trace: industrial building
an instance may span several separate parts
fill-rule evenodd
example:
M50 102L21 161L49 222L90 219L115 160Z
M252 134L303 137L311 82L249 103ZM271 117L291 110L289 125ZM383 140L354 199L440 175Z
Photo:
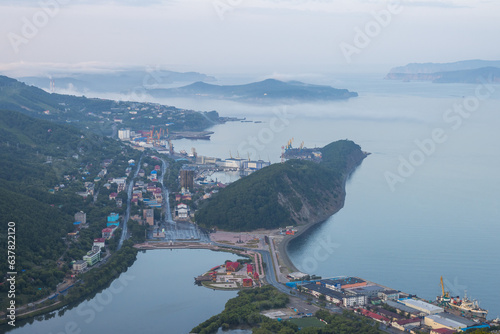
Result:
M400 298L400 296L399 291L393 290L385 290L378 293L378 297L382 299L381 300L385 301L390 300L396 300Z
M420 300L413 299L407 298L409 299L400 299L399 302L409 307L413 308L426 314L429 315L440 313L444 311L444 309L440 307L434 305Z
M368 303L368 297L362 294L348 293L344 293L339 291L335 289L328 288L322 281L314 283L309 283L302 286L303 288L307 290L316 297L319 297L320 295L324 295L326 300L333 303L337 304L341 304L345 307L363 306Z
M448 329L455 330L459 330L468 327L468 325L462 321L458 321L454 319L451 319L440 314L433 314L424 317L424 325L428 326L433 329L445 328Z
M387 299L386 304L396 309L397 313L414 317L424 316L426 314L422 312L413 308L392 300L388 300Z
M332 289L347 289L352 288L363 287L367 285L367 283L365 280L355 277L345 277L347 278L331 279L325 279L320 282L324 283L327 288Z

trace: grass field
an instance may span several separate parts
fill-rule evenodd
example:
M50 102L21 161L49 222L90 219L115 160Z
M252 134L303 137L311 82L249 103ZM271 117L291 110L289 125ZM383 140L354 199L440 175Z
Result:
M301 328L314 327L322 327L327 326L317 318L313 317L308 317L306 318L300 318L287 320L297 325Z

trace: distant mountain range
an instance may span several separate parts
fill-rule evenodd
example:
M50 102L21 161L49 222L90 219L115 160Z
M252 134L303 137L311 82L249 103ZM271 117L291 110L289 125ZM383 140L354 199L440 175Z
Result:
M184 84L199 81L212 82L217 78L200 73L194 72L187 72L183 73L165 70L159 70L155 69L147 70L136 70L128 69L113 72L99 73L69 73L64 75L60 74L51 77L45 76L34 76L17 78L21 81L27 84L36 86L46 90L50 90L51 80L53 80L56 90L72 90L83 93L88 91L99 92L111 92L128 93L140 89L146 89L164 87L174 84Z
M408 81L431 81L435 83L480 83L486 80L489 82L500 82L500 61L469 60L450 63L412 63L405 66L393 68L386 76L386 79Z
M167 97L206 98L236 100L251 102L282 101L302 101L346 99L359 96L356 92L351 92L346 89L337 89L329 86L315 85L294 81L285 82L273 79L269 79L262 81L248 84L238 85L225 85L227 86L209 84L204 82L197 82L183 87L166 89L153 89L148 91L153 97Z

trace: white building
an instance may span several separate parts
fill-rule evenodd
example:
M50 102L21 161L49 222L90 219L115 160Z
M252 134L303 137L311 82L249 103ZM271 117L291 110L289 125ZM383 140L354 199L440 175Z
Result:
M129 140L131 135L131 133L130 129L120 129L118 132L118 136L120 140Z
M88 264L87 263L87 262L83 260L79 260L74 263L73 264L73 271L79 273L86 269Z
M429 315L440 313L444 311L444 309L442 308L420 300L410 299L403 299L399 300L399 302L407 306L415 309Z
M180 218L188 218L190 214L190 211L187 205L183 203L181 203L176 206L176 210L175 212L177 217Z

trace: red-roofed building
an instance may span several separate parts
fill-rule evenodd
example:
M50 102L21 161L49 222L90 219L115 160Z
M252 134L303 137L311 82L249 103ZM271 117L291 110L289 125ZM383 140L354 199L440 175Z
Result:
M372 312L364 309L362 309L361 312L364 316L371 318L379 322L385 323L389 323L390 321L389 319L385 317Z
M255 272L253 275L255 280L259 280L259 276L258 272Z
M247 264L247 274L251 276L253 273L253 266L251 264Z
M160 165L155 165L154 169L157 171L160 171L161 169Z
M405 326L420 326L421 324L421 319L419 318L410 318L412 319L397 320L399 321L392 322L392 326L397 329L404 331L406 330Z
M243 279L243 287L252 287L253 285L253 280L248 278L244 278L246 279Z
M235 272L239 269L240 265L240 263L238 262L227 262L226 265L226 270L229 272Z
M109 200L113 200L117 198L118 194L115 192L111 193L109 195Z
M97 247L101 248L105 247L105 238L95 238L93 244L93 246L99 246Z
M113 235L114 229L110 228L106 228L102 230L102 238L108 239L112 237Z
M430 332L430 334L452 334L457 332L455 331L450 329L444 328L440 328L438 329L432 329Z

